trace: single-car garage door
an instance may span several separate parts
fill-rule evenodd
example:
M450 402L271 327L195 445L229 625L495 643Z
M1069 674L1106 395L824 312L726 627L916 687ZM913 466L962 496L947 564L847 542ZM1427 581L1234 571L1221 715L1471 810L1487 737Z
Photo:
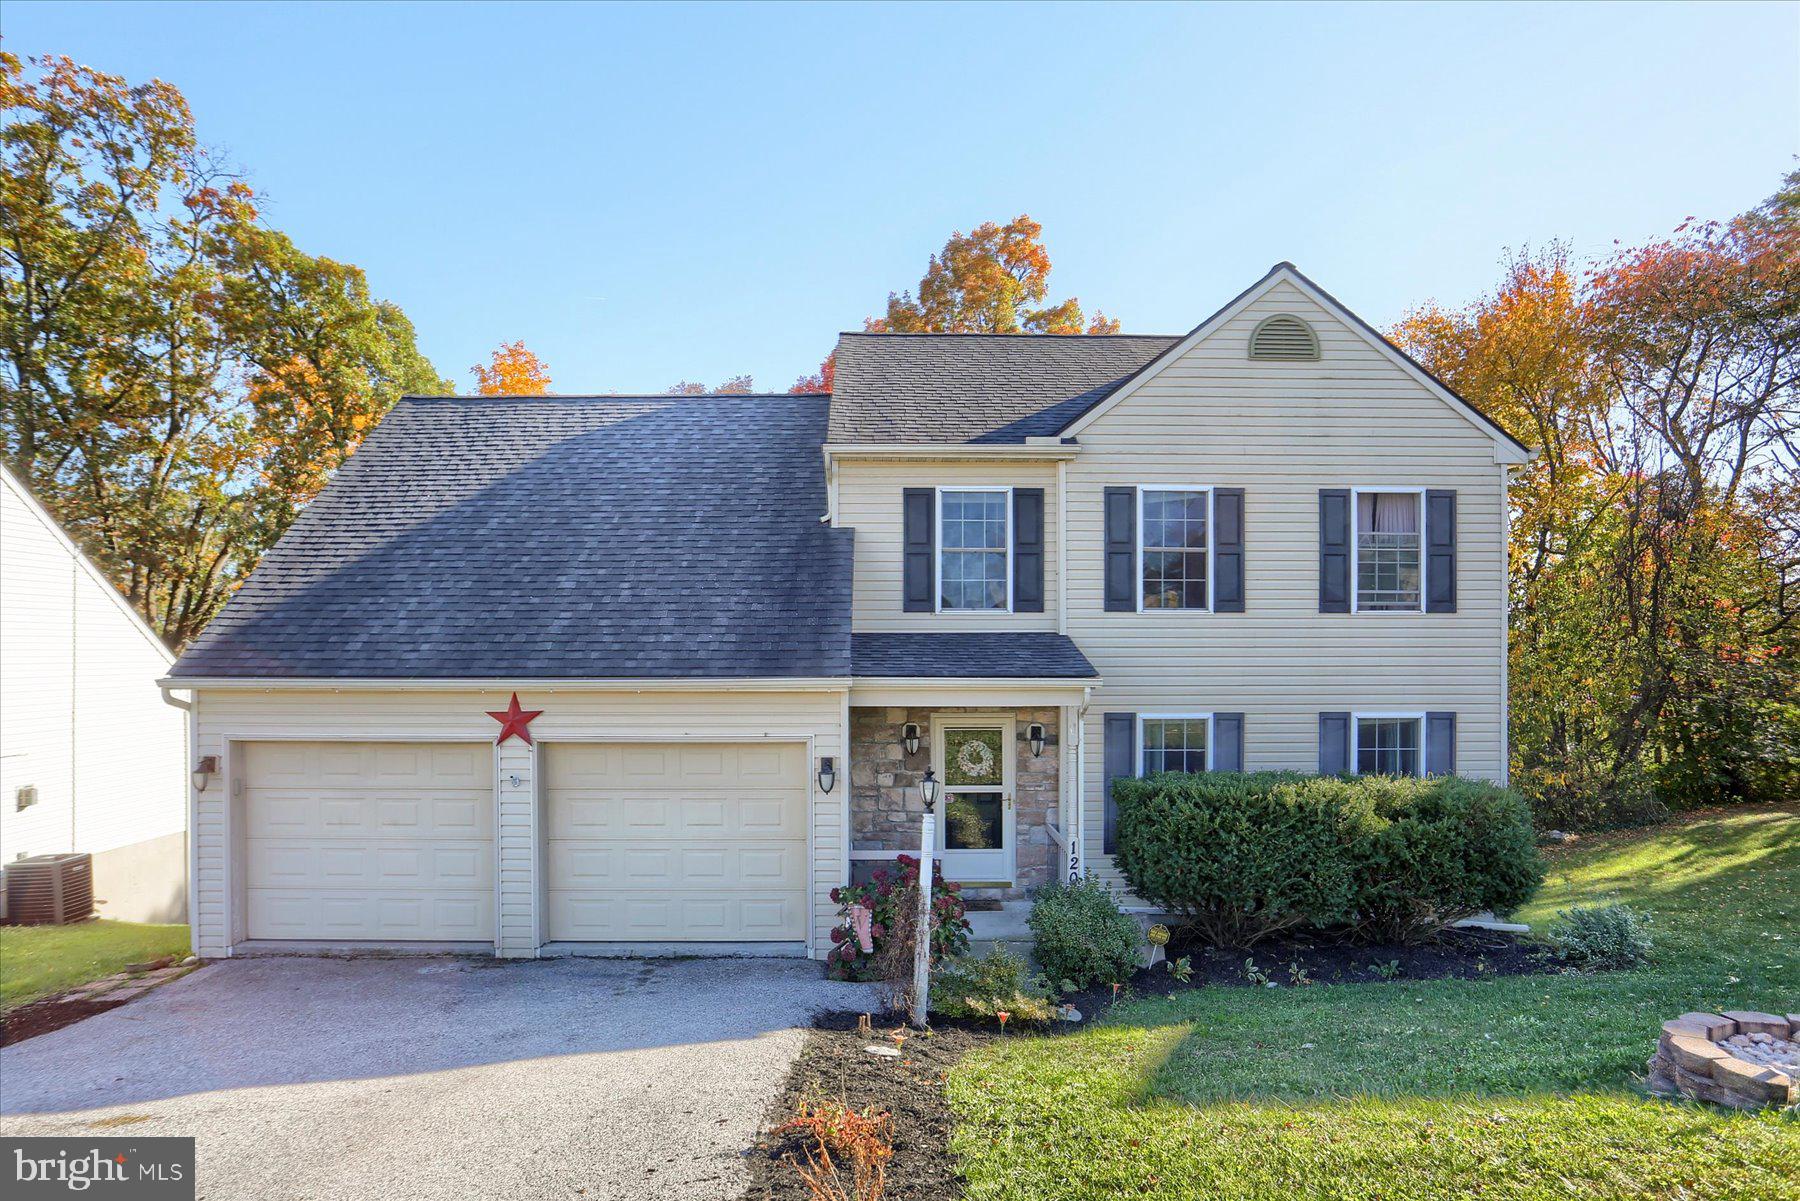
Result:
M540 749L545 780L548 937L551 941L799 941L805 939L808 761L804 743L547 744Z
M255 939L489 941L494 938L493 749L485 744L310 742L244 743L244 841L248 937Z

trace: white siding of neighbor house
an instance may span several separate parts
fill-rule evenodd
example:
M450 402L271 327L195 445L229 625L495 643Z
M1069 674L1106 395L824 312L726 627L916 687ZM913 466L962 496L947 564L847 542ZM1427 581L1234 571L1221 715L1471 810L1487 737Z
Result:
M230 899L244 886L241 860L230 849L236 830L232 780L242 767L230 749L235 743L280 738L492 742L499 727L487 712L506 708L511 686L476 690L283 688L261 689L203 689L195 695L196 752L224 756L224 780L196 796L195 944L201 956L220 956L243 937L243 905ZM810 741L812 758L831 755L843 779L844 690L539 690L520 688L522 706L545 711L529 726L536 743L689 739L713 742L757 740ZM544 934L536 902L541 885L538 815L538 751L514 738L496 750L497 953L506 956L533 956ZM838 913L827 894L845 878L845 782L826 795L813 788L810 839L812 952L822 956Z
M1054 630L1057 626L1058 583L1055 549L1061 517L1057 509L1057 465L1053 462L992 461L971 463L929 459L927 451L918 460L838 460L837 526L855 529L853 628L865 632L1033 630ZM902 590L903 544L902 492L908 487L1042 487L1045 494L1045 604L1043 613L972 612L905 613Z
M186 825L186 726L183 712L164 703L156 682L172 662L170 653L10 475L0 474L0 859L74 851L104 853L169 839L133 865L140 870L160 863L163 870L115 878L104 861L96 859L96 891L101 916L182 920L185 878L180 836ZM17 789L35 785L39 802L22 812L17 809Z
M1323 710L1454 710L1457 715L1456 768L1459 774L1504 779L1504 476L1491 437L1294 286L1283 280L1080 432L1081 454L1068 465L1068 630L1105 679L1087 710L1083 821L1087 862L1110 877L1111 859L1101 854L1105 712L1244 712L1245 768L1317 770L1317 713ZM1103 611L1103 490L1106 486L1192 484L1244 488L1246 613ZM1458 510L1458 610L1455 614L1318 613L1318 489L1382 485L1456 489ZM1246 356L1247 338L1258 320L1280 312L1299 314L1318 332L1322 354L1317 362L1252 362Z

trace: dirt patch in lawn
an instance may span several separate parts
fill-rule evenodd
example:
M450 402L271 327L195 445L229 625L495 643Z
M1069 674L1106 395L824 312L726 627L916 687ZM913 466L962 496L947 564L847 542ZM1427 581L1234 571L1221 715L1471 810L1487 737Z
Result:
M1193 974L1186 983L1175 979L1165 964L1136 971L1120 991L1120 996L1172 996L1181 991L1208 986L1275 987L1445 979L1471 979L1555 972L1559 966L1542 945L1507 932L1461 929L1448 931L1429 944L1380 946L1355 945L1312 936L1272 939L1246 949L1220 948L1185 942L1178 932L1165 951L1170 962L1187 956ZM1063 998L1089 1018L1102 1012L1114 1002L1111 988L1103 986Z
M904 1030L904 1042L896 1043L889 1035L902 1026L893 1020L875 1022L873 1039L858 1033L859 1014L835 1013L819 1017L766 1120L765 1131L747 1155L752 1181L747 1197L754 1201L809 1201L811 1197L788 1158L804 1165L806 1146L800 1137L778 1138L769 1132L792 1116L803 1099L839 1099L860 1112L870 1108L892 1114L894 1155L886 1167L886 1197L892 1201L938 1201L961 1196L962 1184L947 1147L955 1119L944 1096L944 1077L963 1056L999 1035L935 1019L931 1033ZM863 1049L871 1043L900 1050L898 1057L878 1057Z
M107 1011L126 1003L129 998L84 1000L52 997L16 1007L0 1015L0 1046L8 1045L62 1028L95 1014Z

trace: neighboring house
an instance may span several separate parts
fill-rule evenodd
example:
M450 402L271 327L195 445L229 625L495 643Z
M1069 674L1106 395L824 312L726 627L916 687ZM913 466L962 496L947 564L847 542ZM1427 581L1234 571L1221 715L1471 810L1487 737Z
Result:
M209 957L266 941L407 941L478 945L504 956L676 946L823 955L838 914L830 889L915 844L924 770L946 784L941 856L949 877L1005 898L1082 869L1112 877L1110 779L1141 771L1198 767L1506 774L1505 537L1507 472L1529 456L1521 446L1285 263L1183 337L842 336L833 396L407 399L385 420L172 672L168 687L193 696L197 754L220 757L219 784L195 795L197 948Z
M185 714L166 703L158 684L175 658L117 591L11 474L0 468L0 866L19 857L76 851L92 853L95 896L100 917L170 923L187 921L187 817L189 789Z

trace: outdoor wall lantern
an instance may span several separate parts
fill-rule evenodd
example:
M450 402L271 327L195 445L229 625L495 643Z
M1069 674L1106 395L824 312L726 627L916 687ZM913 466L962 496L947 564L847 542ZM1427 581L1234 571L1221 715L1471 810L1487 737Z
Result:
M914 755L919 751L921 737L919 724L913 723L907 723L903 726L902 737L904 750L907 755Z
M835 785L836 775L833 757L828 756L821 757L817 777L818 784L822 792L829 794Z
M927 813L934 812L940 789L940 784L935 775L934 770L928 768L920 784L921 793Z
M1041 756L1045 748L1046 738L1044 726L1040 723L1032 723L1028 726L1027 737L1029 746L1034 757Z
M218 771L218 757L211 755L201 757L192 773L193 786L197 792L203 792L207 789L209 777Z

